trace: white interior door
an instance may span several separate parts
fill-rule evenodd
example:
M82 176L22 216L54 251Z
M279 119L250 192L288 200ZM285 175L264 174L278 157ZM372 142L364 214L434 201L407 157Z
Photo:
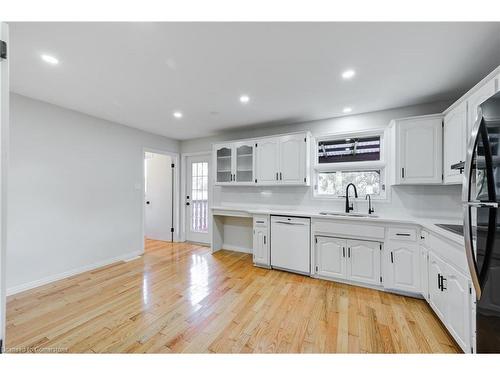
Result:
M187 157L186 174L186 198L185 202L186 206L186 239L189 241L203 243L210 244L209 233L209 165L210 155L208 154L205 156L191 156Z
M172 162L172 158L167 155L157 153L145 152L145 234L146 238L164 241L172 241L172 215L173 211L172 186L173 173Z
M6 236L6 188L7 184L6 177L7 155L9 116L8 112L9 104L8 60L0 57L0 152L1 158L0 169L0 239L0 339L1 341L0 352L4 352L5 338L6 299ZM0 23L0 40L4 42L6 48L8 45L8 26L4 23Z

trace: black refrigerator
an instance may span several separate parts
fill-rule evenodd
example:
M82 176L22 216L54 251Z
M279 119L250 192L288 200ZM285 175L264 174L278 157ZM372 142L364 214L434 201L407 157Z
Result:
M465 164L464 182L462 196L464 204L464 234L466 255L477 301L476 306L476 347L478 353L500 353L500 212L499 208L500 198L500 92L486 101L480 106L477 119L472 128L467 150L467 158Z

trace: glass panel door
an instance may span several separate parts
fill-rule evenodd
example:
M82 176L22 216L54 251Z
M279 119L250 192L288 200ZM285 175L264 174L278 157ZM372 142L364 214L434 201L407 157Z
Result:
M221 147L216 152L216 166L217 170L216 175L216 182L231 182L233 178L232 175L232 149L229 147Z
M193 162L191 165L191 175L192 180L191 187L191 216L190 231L195 232L208 233L208 162Z
M253 182L253 145L241 145L236 147L236 182Z

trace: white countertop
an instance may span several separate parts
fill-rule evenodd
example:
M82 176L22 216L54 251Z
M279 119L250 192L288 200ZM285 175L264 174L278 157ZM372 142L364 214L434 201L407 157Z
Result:
M272 215L297 216L335 220L376 222L387 223L404 224L419 225L426 229L450 240L458 244L463 245L464 241L463 237L445 229L439 227L435 224L451 224L462 225L462 220L441 218L425 218L405 216L380 215L368 217L346 216L331 216L319 214L319 211L311 210L279 208L256 208L241 206L215 206L210 208L213 211L229 211L246 213L250 215Z

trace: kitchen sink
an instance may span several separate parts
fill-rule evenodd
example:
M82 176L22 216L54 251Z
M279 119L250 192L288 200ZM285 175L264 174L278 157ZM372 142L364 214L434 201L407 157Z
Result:
M333 212L321 212L318 214L328 216L334 216L353 217L367 217L365 218L372 217L377 217L377 215L369 214L353 213Z

